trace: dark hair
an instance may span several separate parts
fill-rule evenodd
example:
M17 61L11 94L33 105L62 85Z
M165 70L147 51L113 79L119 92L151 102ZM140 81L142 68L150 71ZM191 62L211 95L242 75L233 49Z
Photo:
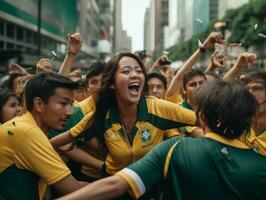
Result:
M230 139L238 138L241 134L246 133L250 130L250 126L252 119L256 112L258 104L256 100L251 93L248 92L248 91L240 81L234 80L225 81L219 80L221 81L213 81L203 85L196 91L194 96L197 107L198 105L197 114L201 112L203 116L205 122L207 123L211 130L218 134Z
M206 79L208 78L206 77L207 75L211 76L216 80L221 80L221 77L219 75L212 72L205 72L205 75Z
M147 83L150 79L155 78L156 78L162 81L163 84L165 89L167 88L167 81L165 76L160 73L156 71L152 71L154 72L149 72L146 77L147 81Z
M194 77L196 76L200 76L204 77L205 81L206 80L206 76L205 75L201 70L197 69L192 69L184 75L183 80L183 88L185 89L186 84Z
M116 70L117 70L119 63L120 60L124 57L130 57L136 60L140 66L143 72L144 76L146 77L146 72L145 68L143 64L137 56L131 53L119 53L118 55L112 56L110 60L106 63L102 78L101 85L96 102L96 110L93 116L88 125L88 130L84 131L86 137L86 133L89 133L89 137L91 137L90 133L93 133L96 138L98 138L102 145L105 146L103 135L104 131L104 127L103 122L105 121L106 115L109 109L117 106L117 104L114 90L109 87L114 84L115 78L114 80ZM148 88L146 78L145 79L144 88L143 87L142 95L146 95L148 91Z
M27 83L25 89L26 106L28 111L32 110L34 106L34 98L36 97L40 97L46 104L48 101L50 96L51 97L54 93L55 89L59 87L71 89L74 89L78 87L78 84L69 79L69 78L54 72L41 72L41 73L34 75Z
M15 88L13 87L15 87L14 82L15 79L19 77L24 76L24 74L18 73L12 73L14 74L10 74L9 77L7 84L7 88L13 91L14 91Z
M264 83L265 85L266 83L266 72L260 71L253 71L255 72L251 72L245 75L243 79L241 79L242 82L246 85L247 85L251 82L259 81Z
M86 76L86 82L88 82L88 81L92 76L96 76L101 74L102 72L103 74L104 68L104 63L99 62L95 62L91 64L87 71Z
M2 121L2 110L3 106L7 103L9 98L12 97L14 97L18 99L19 101L19 99L12 90L6 89L0 89L0 124Z

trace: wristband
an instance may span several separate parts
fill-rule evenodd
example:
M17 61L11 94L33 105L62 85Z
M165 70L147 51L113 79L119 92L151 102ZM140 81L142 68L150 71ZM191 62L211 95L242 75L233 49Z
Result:
M70 56L74 56L77 55L71 52L67 52L67 55Z

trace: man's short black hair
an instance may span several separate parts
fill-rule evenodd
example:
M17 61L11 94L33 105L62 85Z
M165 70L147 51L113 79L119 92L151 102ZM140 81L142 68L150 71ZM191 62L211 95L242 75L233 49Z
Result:
M157 78L162 81L163 84L165 89L167 88L167 80L165 76L158 72L154 71L155 72L149 72L146 77L148 83L149 81L149 80L153 78Z
M243 79L241 79L242 82L246 85L247 85L251 82L257 82L257 81L261 82L266 85L266 72L260 71L253 71L255 72L251 72L245 75Z
M25 88L26 106L28 111L32 110L34 106L34 98L37 97L41 98L45 103L47 103L49 99L54 93L55 89L61 87L61 88L76 89L78 86L78 84L69 79L69 78L54 72L41 72L41 73L34 75L27 83Z
M186 84L194 77L196 76L200 76L204 77L205 80L207 80L205 75L201 70L197 69L192 69L184 75L183 80L183 88L185 89Z
M244 86L240 81L236 80L232 80L226 81L221 80L219 81L212 81L207 84L203 84L194 94L195 100L197 107L197 114L201 113L204 121L205 121L212 131L227 138L232 139L237 138L241 135L250 131L250 127L252 119L256 112L258 104L255 98Z
M88 82L88 81L92 76L96 76L102 74L104 70L104 63L100 62L95 62L91 64L87 71L86 76L86 82Z

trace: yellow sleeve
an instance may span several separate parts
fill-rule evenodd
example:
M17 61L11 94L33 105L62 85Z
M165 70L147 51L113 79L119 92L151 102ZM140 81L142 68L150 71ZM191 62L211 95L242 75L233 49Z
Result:
M78 124L77 123L74 127L70 129L70 133L72 137L76 137L80 135L88 126L88 124L89 124L92 117L94 113L94 111L87 113Z
M39 176L49 185L53 184L61 180L70 174L72 174L68 168L60 158L53 148L45 134L38 128L34 128L29 130L28 130L21 142L24 145L19 145L19 143L14 147L16 151L17 156L15 157L17 166L19 168L24 168L29 170L33 172Z
M176 128L172 129L171 129L164 131L164 138L167 138L165 139L170 138L176 136L184 136L184 135L181 131Z
M175 93L171 96L166 96L165 99L167 101L178 104L182 102L183 100L182 96L180 96L182 95L178 93L180 92L177 92Z
M178 122L186 125L183 126L190 125L194 125L196 122L196 116L194 112L181 106L177 104L172 103L164 100L158 99L150 99L147 101L151 101L148 104L149 108L148 109L151 114L155 115L160 118L175 122Z
M95 104L94 100L92 96L89 96L89 97L82 101L78 103L78 105L81 109L84 115L85 115L90 112L94 109L95 109Z

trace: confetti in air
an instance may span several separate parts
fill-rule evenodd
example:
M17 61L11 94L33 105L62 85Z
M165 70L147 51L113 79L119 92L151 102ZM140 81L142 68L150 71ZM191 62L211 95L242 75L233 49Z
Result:
M205 23L199 18L197 18L196 21L202 24Z
M52 53L56 58L57 54L53 51L52 52Z
M162 54L167 55L170 53L167 51L162 51Z
M51 52L53 55L51 59L49 61L50 63L54 60L57 55L54 51L51 51Z
M198 46L201 47L202 47L203 44L199 38L198 40Z
M254 26L254 30L256 30L258 28L258 24L255 24Z
M263 33L259 33L258 36L266 39L266 35Z

